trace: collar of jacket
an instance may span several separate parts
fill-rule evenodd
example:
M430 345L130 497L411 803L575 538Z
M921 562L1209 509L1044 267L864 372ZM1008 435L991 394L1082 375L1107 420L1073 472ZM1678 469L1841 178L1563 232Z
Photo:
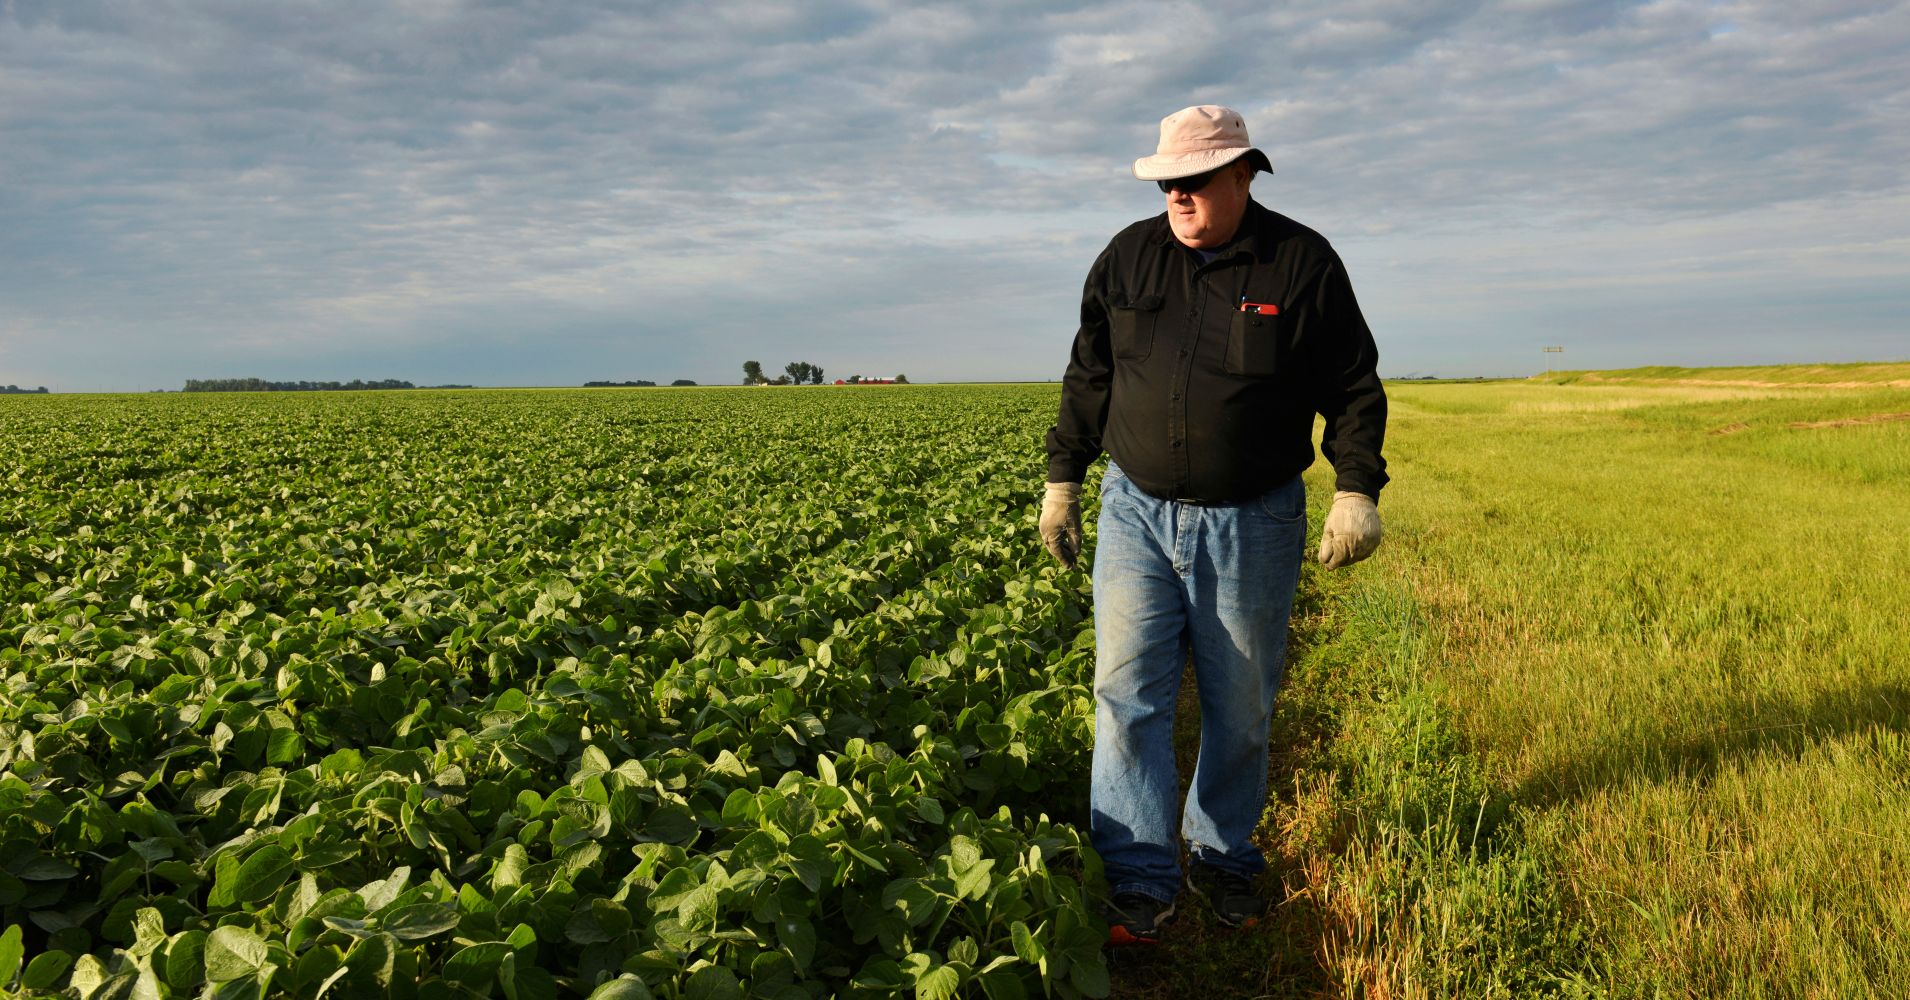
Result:
M1234 240L1225 247L1223 256L1231 256L1243 251L1251 255L1257 263L1262 262L1273 248L1268 232L1272 213L1250 197L1245 209ZM1155 243L1161 245L1178 244L1178 240L1173 234L1165 211L1158 218L1153 237Z

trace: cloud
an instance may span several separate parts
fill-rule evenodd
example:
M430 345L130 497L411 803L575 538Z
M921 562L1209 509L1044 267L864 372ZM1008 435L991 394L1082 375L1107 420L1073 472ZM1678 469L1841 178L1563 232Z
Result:
M1325 232L1344 252L1394 370L1536 369L1513 345L1567 328L1620 364L1674 349L1691 361L1737 362L1747 340L1781 344L1791 319L1707 323L1681 303L1765 302L1775 318L1789 293L1813 300L1819 329L1794 355L1875 351L1910 260L1901 239L1910 115L1897 58L1910 44L1905 4L1479 2L920 4L873 2L661 4L10 2L0 8L0 367L64 388L146 388L200 376L404 377L499 383L675 375L725 382L742 354L813 359L834 370L903 368L918 378L1049 378L1062 363L1081 276L1101 244L1125 222L1158 210L1158 197L1126 176L1168 110L1207 100L1239 107L1279 172L1256 186L1260 198ZM1629 305L1623 335L1575 318L1615 302ZM1452 305L1434 317L1412 306L1432 295Z

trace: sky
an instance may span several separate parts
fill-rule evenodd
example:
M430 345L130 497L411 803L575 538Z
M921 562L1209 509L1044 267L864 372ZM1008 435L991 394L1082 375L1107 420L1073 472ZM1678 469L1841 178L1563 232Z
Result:
M1063 373L1087 267L1116 231L1163 209L1161 193L1130 175L1132 160L1153 152L1161 116L1200 102L1236 107L1276 171L1255 181L1255 199L1323 233L1344 258L1388 376L1525 375L1545 369L1900 359L1910 348L1910 3L1359 0L1289 3L899 3L834 0L656 3L303 0L0 0L0 382L78 392L178 388L186 378L407 379L421 384L574 385L597 378L739 382L743 360L815 362L830 376L906 374L914 381L1049 380Z

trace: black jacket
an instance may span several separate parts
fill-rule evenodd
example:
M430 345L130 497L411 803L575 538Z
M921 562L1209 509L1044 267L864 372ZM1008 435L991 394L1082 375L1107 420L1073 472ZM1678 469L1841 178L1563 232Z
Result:
M1377 351L1339 257L1320 234L1250 200L1236 239L1208 264L1173 236L1165 213L1126 228L1112 240L1089 271L1058 419L1047 437L1050 482L1079 482L1103 448L1139 488L1158 498L1234 502L1263 493L1310 466L1314 458L1311 435L1315 412L1326 418L1322 450L1336 470L1337 488L1377 497L1387 478L1381 453L1387 404L1376 370Z

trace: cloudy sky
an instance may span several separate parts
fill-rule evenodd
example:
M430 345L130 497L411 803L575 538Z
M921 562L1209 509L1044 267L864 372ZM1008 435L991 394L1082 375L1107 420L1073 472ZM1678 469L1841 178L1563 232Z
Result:
M1345 257L1390 375L1526 374L1546 367L1541 345L1563 345L1568 367L1910 358L1910 5L1890 2L1594 3L1565 0L1336 0L1313 3L897 3L845 0L660 3L296 0L0 0L0 382L69 390L177 388L186 377L377 378L515 386L633 378L735 382L742 361L812 360L834 375L905 372L916 380L1049 379L1061 373L1085 269L1115 230L1161 209L1159 193L1127 172L1154 145L1159 117L1191 103L1237 107L1278 172L1256 182L1257 199L1325 233Z

